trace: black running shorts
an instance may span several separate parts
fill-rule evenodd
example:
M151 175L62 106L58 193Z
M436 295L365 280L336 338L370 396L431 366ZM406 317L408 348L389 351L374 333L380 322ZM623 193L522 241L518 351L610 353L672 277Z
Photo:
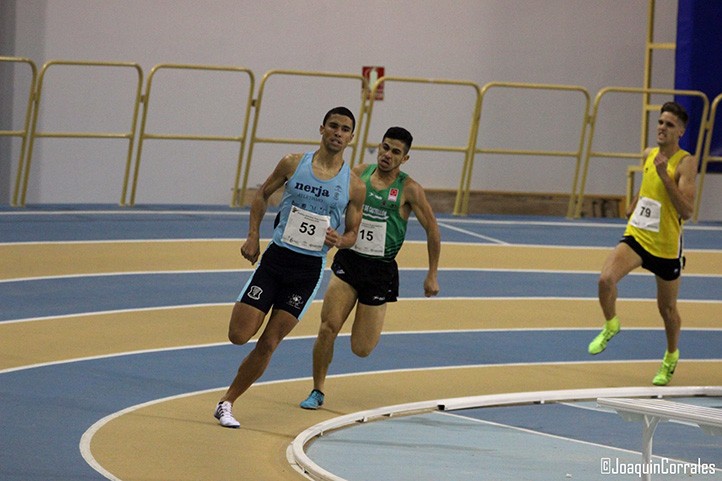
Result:
M335 254L331 269L337 277L350 285L357 291L359 303L373 306L397 301L399 286L398 266L395 260L389 262L362 256L349 249L341 249Z
M685 261L684 255L677 259L661 258L653 255L646 251L636 240L633 236L625 236L619 241L630 246L642 259L642 267L658 276L664 280L669 281L675 280L680 277Z

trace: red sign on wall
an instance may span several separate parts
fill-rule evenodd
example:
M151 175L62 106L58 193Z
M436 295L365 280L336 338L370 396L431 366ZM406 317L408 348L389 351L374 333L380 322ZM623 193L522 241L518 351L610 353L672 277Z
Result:
M368 88L365 88L362 94L366 100L370 99L370 92L378 80L384 76L385 68L381 66L362 66L362 75L367 82ZM375 92L374 100L383 100L384 96L384 84L382 81L378 86Z

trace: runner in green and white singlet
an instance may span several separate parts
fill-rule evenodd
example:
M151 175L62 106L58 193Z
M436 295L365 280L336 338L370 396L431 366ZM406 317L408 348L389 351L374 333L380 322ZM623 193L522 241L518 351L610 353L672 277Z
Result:
M355 245L351 249L339 250L334 257L332 268L333 273L324 298L319 333L313 349L313 371L314 387L307 399L300 404L303 409L318 409L324 402L324 387L328 368L332 359L335 339L354 307L356 307L351 336L352 352L361 357L369 356L379 341L385 316L387 303L397 301L399 278L395 258L404 241L408 219L412 211L426 232L429 269L423 287L426 297L435 296L439 291L437 272L440 253L440 235L435 217L421 186L399 169L409 158L408 154L413 138L407 130L399 127L393 127L387 130L379 147L376 165L358 165L353 170L366 184L366 198L363 208L363 217Z
M372 175L377 171L377 165L368 165L359 176L365 182L367 190L363 211L363 217L356 243L352 250L364 256L387 261L393 260L401 248L405 238L408 219L403 217L400 211L404 187L408 174L401 171L391 185L380 190L376 190L371 180Z

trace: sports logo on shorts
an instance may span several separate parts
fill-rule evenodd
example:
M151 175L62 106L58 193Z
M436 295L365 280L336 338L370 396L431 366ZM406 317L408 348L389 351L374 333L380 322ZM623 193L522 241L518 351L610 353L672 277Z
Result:
M259 287L254 285L249 288L248 292L248 296L252 299L257 300L259 300L261 295L263 291L264 290Z
M296 309L301 309L303 306L303 300L302 296L295 294L291 294L288 299L287 304L291 306Z

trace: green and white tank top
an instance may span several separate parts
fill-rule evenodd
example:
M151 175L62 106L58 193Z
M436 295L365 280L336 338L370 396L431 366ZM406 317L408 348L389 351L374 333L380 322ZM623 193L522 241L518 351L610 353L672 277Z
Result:
M366 183L366 197L363 208L363 217L357 241L352 250L364 256L378 259L389 262L393 260L401 248L405 238L407 226L407 220L402 218L400 211L403 186L408 174L401 172L395 181L387 188L383 190L377 190L372 186L371 177L378 166L370 165L362 173L360 177Z

